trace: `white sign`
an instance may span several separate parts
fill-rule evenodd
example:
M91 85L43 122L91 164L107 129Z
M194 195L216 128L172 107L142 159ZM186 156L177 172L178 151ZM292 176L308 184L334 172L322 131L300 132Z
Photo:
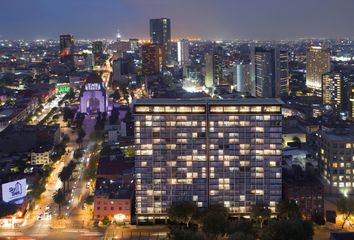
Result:
M27 188L26 179L19 179L21 180L13 181L8 183L2 184L2 197L4 202L8 202L25 197L27 194Z
M100 83L87 83L85 86L85 90L92 91L97 91L101 90L101 86Z

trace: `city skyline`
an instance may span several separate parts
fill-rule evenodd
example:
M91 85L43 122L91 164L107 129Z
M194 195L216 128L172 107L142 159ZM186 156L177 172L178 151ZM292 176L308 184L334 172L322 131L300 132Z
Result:
M65 33L75 34L75 39L114 38L119 28L123 38L135 37L147 39L149 35L148 21L152 18L166 17L171 19L172 38L198 38L214 40L250 39L263 40L286 40L302 38L335 38L354 37L354 31L349 24L354 21L354 16L350 13L354 6L354 2L342 1L322 1L316 0L309 2L302 0L294 2L286 2L278 0L268 1L255 0L251 2L224 0L218 2L195 0L191 1L183 0L176 1L172 0L167 1L157 0L146 1L138 0L128 1L124 0L120 1L109 0L103 5L101 1L93 0L84 1L78 0L74 2L66 0L58 2L49 2L41 0L26 2L17 0L11 1L5 0L0 11L0 39L43 39L54 38L60 34Z

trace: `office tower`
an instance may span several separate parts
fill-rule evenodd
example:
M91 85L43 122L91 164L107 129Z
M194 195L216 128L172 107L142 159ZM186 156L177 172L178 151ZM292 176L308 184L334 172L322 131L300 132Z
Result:
M177 201L193 201L199 208L206 208L213 204L222 204L228 208L233 215L245 215L249 214L251 206L258 202L270 205L273 210L276 203L281 197L282 182L281 177L281 163L282 121L281 108L282 102L276 99L254 99L220 100L146 99L137 100L134 104L135 130L135 148L136 158L135 162L136 178L136 214L138 223L150 219L166 219L168 206Z
M348 109L349 115L352 119L353 121L354 119L354 84L353 82L349 84L349 107Z
M280 50L279 53L279 72L280 90L279 88L280 94L277 96L287 96L289 92L289 81L290 77L289 76L289 55L288 51L284 51Z
M350 193L354 187L354 183L352 180L354 177L353 165L352 164L354 160L354 136L353 132L327 132L321 131L319 134L319 149L320 165L322 169L322 173L325 178L329 183L332 191L338 190L345 194Z
M103 42L101 41L94 41L92 44L92 52L94 55L95 56L99 56L103 54Z
M250 51L250 58L251 72L251 76L252 88L251 95L255 97L256 95L256 83L255 68L255 47L256 46L252 45L249 47Z
M256 96L261 97L265 97L270 98L275 97L279 97L287 94L289 86L288 63L288 53L285 51L281 51L277 48L266 49L260 47L256 47L254 51L254 56L256 88Z
M142 72L144 76L158 75L163 67L166 66L166 51L164 46L155 44L144 44L142 47Z
M268 97L266 98L276 97L276 73L275 58L276 58L274 49L269 50L264 48L257 47L255 50L255 66L256 88L256 96L259 97Z
M74 39L72 35L60 35L60 60L62 63L66 63L73 64L74 60Z
M326 73L330 72L330 53L329 49L324 48L320 47L312 47L307 50L306 61L306 86L311 89L314 90L321 91L322 89L321 85L322 83L322 75Z
M151 43L164 46L166 50L166 56L169 62L171 58L171 23L170 19L166 18L161 18L159 19L150 19L150 35Z
M236 89L238 92L247 93L251 93L254 86L252 85L251 76L251 67L250 63L239 63L234 66L233 84L236 85Z
M342 105L342 75L338 73L327 73L322 75L322 95L323 105L327 105L332 107L336 109L339 109Z
M211 52L205 54L205 67L206 71L205 80L205 86L209 88L211 88L217 85L220 85L222 81L223 77L222 65L223 63L223 48L214 44L213 48Z
M112 80L116 83L120 84L121 85L126 85L130 82L136 80L135 70L135 66L134 61L131 55L126 54L121 58L119 58L113 61L113 73Z
M178 62L180 66L187 65L191 64L190 63L189 52L189 41L185 39L181 39L177 44L178 58Z

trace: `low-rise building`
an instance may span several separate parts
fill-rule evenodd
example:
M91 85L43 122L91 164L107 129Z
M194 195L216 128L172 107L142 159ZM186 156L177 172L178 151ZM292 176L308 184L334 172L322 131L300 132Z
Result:
M100 221L106 218L107 219L113 222L120 223L130 223L131 219L132 205L133 193L132 184L123 184L122 182L105 179L99 178L101 179L97 179L95 192L94 199L94 208L93 217L95 221Z
M31 165L49 165L51 162L50 156L52 152L53 148L54 147L50 145L46 145L44 146L40 146L36 148L31 151Z
M353 192L354 186L354 133L349 129L343 129L338 128L334 129L326 129L326 131L323 130L319 132L319 153L320 164L324 178L327 180L330 186L330 191L333 193L337 193L338 191L346 195Z
M283 180L283 198L289 200L293 200L297 203L301 210L304 216L308 219L316 215L323 216L324 212L324 187L320 180L315 177L311 175L302 176L300 177L290 176L286 175Z

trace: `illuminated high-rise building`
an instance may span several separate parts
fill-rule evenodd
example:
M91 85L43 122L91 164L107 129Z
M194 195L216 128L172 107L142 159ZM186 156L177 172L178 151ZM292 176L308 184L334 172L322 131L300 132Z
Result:
M256 47L255 50L255 66L256 88L256 96L259 97L268 97L266 98L276 97L276 87L277 89L275 59L276 58L274 49L270 50L264 48Z
M352 119L353 121L354 119L354 83L350 83L349 88L349 106L348 111L349 109L349 115Z
M164 46L163 45L151 44L144 44L142 47L142 72L144 76L148 76L157 75L161 72L162 68L162 67L166 66L166 50Z
M220 85L222 81L223 77L222 65L223 63L223 48L214 44L212 51L205 54L205 72L206 70L205 79L205 86L209 88L211 88L217 85Z
M178 57L178 62L180 66L188 65L190 64L189 49L189 41L185 39L181 39L183 40L178 41L177 45Z
M167 218L167 210L174 201L193 201L200 208L206 208L213 204L221 204L228 208L232 215L249 215L251 206L259 202L269 205L273 211L277 202L281 197L282 182L281 159L282 128L281 101L274 99L254 99L220 100L146 99L137 100L134 104L135 132L135 150L136 156L135 165L136 187L136 214L137 222Z
M289 91L289 79L290 81L289 72L289 55L288 51L284 51L280 50L279 53L279 77L279 84L280 84L279 88L279 92L278 96L284 96L288 95Z
M171 23L170 19L166 18L160 18L158 19L150 19L150 37L151 43L164 46L166 50L166 56L169 61L171 58Z
M331 132L319 131L319 152L320 166L324 177L327 181L329 183L330 189L334 193L338 191L345 195L353 193L354 185L353 179L354 179L353 163L354 161L354 133L347 130L342 132L337 129Z
M288 51L280 51L278 47L268 49L260 47L256 47L254 51L254 59L256 92L256 96L261 97L265 97L270 98L279 97L288 93L289 89L288 59Z
M253 88L255 87L252 82L251 79L251 64L249 63L239 63L234 66L233 84L236 85L236 89L238 92L247 93L251 93Z
M60 35L60 60L62 63L66 63L73 64L74 62L74 40L73 35Z
M339 73L327 73L322 75L322 94L323 104L326 105L331 106L336 109L340 108L342 104L342 75Z
M324 48L320 47L312 47L307 50L306 61L306 86L309 88L313 90L322 91L322 75L326 73L330 72L330 53L329 49Z

